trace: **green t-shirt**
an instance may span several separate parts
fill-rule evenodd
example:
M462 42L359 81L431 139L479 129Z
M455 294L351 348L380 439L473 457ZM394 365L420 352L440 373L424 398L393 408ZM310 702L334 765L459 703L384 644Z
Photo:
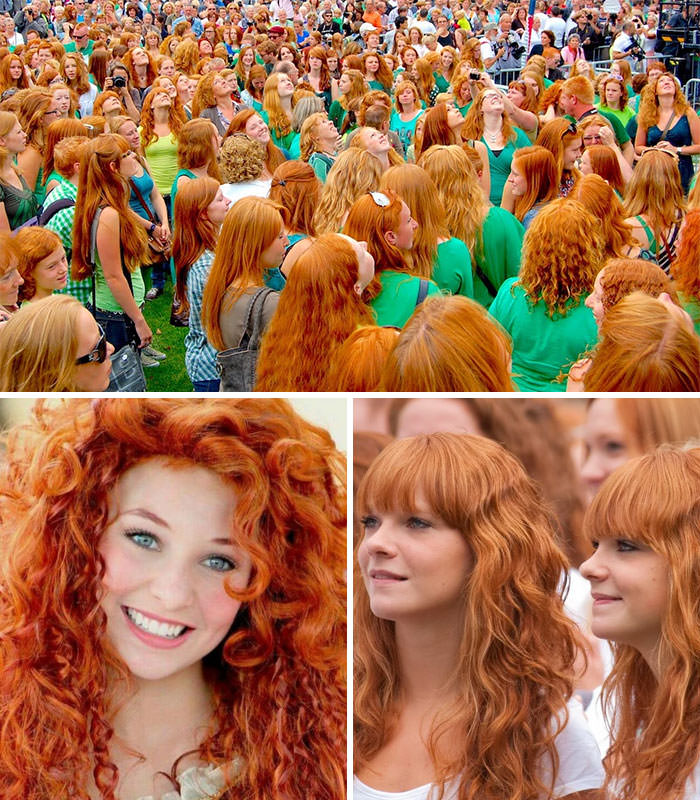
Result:
M597 341L597 329L592 311L584 305L585 297L581 297L576 303L571 302L565 316L557 314L550 318L543 300L533 306L521 286L517 284L517 278L510 278L500 288L498 294L490 307L489 312L504 328L510 335L513 343L512 370L514 381L520 391L566 391L566 380L556 381L561 372L566 375L571 365Z
M598 107L599 112L605 112L605 116L612 115L618 119L625 129L631 118L635 116L635 112L628 106L621 110L613 109L605 105L601 104Z
M123 312L123 310L114 297L105 279L100 262L99 255L95 252L95 260L96 264L95 273L95 299L97 307L102 310L114 312ZM133 295L137 306L141 306L144 302L145 288L143 277L140 269L136 269L134 272L130 273Z
M531 146L531 142L524 131L516 127L514 129L516 136L515 141L509 141L502 150L494 152L487 143L483 135L481 140L487 148L490 171L490 191L489 200L496 206L500 206L505 183L510 173L512 159L516 149Z
M338 100L334 100L331 105L329 110L328 117L334 124L339 133L340 133L344 119L347 113L347 111L343 107Z
M512 213L497 207L491 207L484 221L481 231L481 243L477 240L475 251L475 259L478 269L474 277L474 299L486 308L490 306L495 296L489 290L479 274L479 270L486 276L497 292L501 285L509 278L517 276L520 268L522 245L525 231L523 225Z
M259 113L270 131L270 135L273 142L280 149L287 151L290 159L294 160L300 158L300 150L299 133L292 130L283 137L279 136L276 130L270 128L268 112L264 110Z
M159 192L164 196L169 195L178 170L177 151L177 137L172 133L167 136L159 137L145 148L144 153L153 180Z
M369 302L375 313L377 326L393 326L402 328L415 311L421 279L408 273L391 270L383 270L377 274L383 288L380 294ZM439 288L435 283L429 281L427 296L439 293Z
M433 265L431 278L438 286L442 290L454 295L461 295L473 299L474 291L471 258L468 248L461 240L454 237L438 245L437 252Z

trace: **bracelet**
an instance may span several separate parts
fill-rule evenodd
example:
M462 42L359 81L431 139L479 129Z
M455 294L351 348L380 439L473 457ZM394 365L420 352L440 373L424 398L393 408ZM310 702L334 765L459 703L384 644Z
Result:
M151 236L152 236L157 226L158 225L154 222L153 222L150 227L148 235Z

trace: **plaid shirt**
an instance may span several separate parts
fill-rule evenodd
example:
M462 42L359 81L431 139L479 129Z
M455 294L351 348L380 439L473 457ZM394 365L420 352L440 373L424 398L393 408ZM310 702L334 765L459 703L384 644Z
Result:
M59 210L48 222L46 228L58 234L67 253L72 250L72 238L75 210L75 206ZM70 258L69 260L69 277L65 289L60 290L56 293L71 295L84 304L91 302L91 279L87 278L81 281L73 281L70 277ZM58 185L48 194L42 207L47 208L54 202L60 199L66 198L77 199L77 187L73 184L66 180L61 180Z
M190 268L187 278L187 295L190 309L189 324L189 330L185 337L185 346L186 350L185 359L186 368L191 381L202 381L219 379L219 374L216 367L216 350L208 343L201 319L202 299L205 285L214 257L214 253L206 249Z

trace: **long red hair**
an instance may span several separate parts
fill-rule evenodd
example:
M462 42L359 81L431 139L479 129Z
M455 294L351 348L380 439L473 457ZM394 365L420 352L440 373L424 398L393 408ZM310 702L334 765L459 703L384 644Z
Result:
M213 263L204 291L202 305L202 322L210 342L217 350L225 349L220 323L220 312L229 308L250 286L263 287L263 270L260 264L260 256L270 245L283 228L283 222L278 205L269 200L256 197L244 197L230 208L223 223Z
M102 134L88 144L86 157L81 161L73 229L71 273L74 280L84 279L92 273L92 267L90 261L91 225L99 207L108 206L115 209L119 213L121 251L124 266L131 272L148 262L149 252L146 233L136 214L129 206L130 189L128 183L120 174L118 168L119 160L130 148L125 138L116 134Z
M100 605L104 564L97 547L110 519L110 492L128 468L152 458L205 467L220 476L238 495L231 531L252 559L253 572L247 589L226 591L244 604L226 638L206 659L214 711L198 754L206 762L222 766L241 754L242 770L235 787L228 786L220 798L270 799L345 798L346 540L345 464L327 432L305 421L283 400L251 399L200 400L135 398L70 400L48 407L40 402L31 421L9 435L0 484L3 566L0 599L0 699L3 711L0 754L0 784L3 800L58 797L88 800L87 784L93 774L100 800L114 800L119 774L109 750L113 735L110 714L116 684L129 673L105 635L106 617Z
M235 133L244 132L249 119L258 113L253 109L243 109L234 115L223 139ZM284 155L280 149L269 138L266 147L266 165L268 172L273 173L278 166L286 161Z
M335 351L359 325L370 324L373 320L372 313L353 288L358 280L358 263L355 251L349 242L341 236L332 233L320 236L298 260L291 271L274 316L262 340L257 367L256 391L327 391L327 374Z

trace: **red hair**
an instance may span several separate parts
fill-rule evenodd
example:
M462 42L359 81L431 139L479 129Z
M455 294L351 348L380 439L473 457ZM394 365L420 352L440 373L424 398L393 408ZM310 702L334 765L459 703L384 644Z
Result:
M14 238L19 259L18 268L24 282L19 288L19 300L30 300L36 294L36 282L33 273L38 263L49 256L62 246L61 238L54 231L38 226L29 226L16 231Z
M601 242L605 249L605 256L609 258L622 257L634 243L631 226L626 222L622 206L613 189L603 178L595 174L590 174L580 178L574 186L570 194L571 199L577 201L597 218L601 225Z
M418 159L422 153L427 151L432 145L444 145L461 144L461 136L449 127L447 119L447 106L444 102L439 104L428 110L424 117L423 130L419 142L416 142L416 159Z
M224 137L224 141L229 136L235 133L244 132L248 121L254 115L260 115L253 109L243 109L234 115ZM273 144L271 137L266 144L266 166L268 171L272 174L278 166L286 160L281 150Z
M380 390L394 392L433 392L514 391L510 371L511 343L507 335L479 304L463 296L438 296L428 298L416 309L400 334L398 342L388 357L381 377Z
M313 221L313 216L320 199L321 183L316 176L312 167L302 161L286 161L277 168L273 175L269 198L281 206L281 213L287 231L291 233L303 233L313 237L316 233Z
M589 154L589 161L593 173L598 175L606 181L622 196L625 190L625 184L617 157L614 150L610 147L606 145L590 145L585 147L585 152Z
M388 356L396 345L400 332L395 328L369 325L356 329L336 350L331 360L327 381L328 391L345 392L367 392L376 391L379 385L381 374Z
M343 232L357 241L367 241L367 248L375 263L375 277L366 290L365 298L369 299L378 295L381 287L376 274L386 269L409 272L409 268L400 249L386 240L385 233L389 231L395 231L399 226L403 200L394 192L388 189L384 193L389 200L389 204L383 207L377 205L370 193L364 194L353 204L343 227Z
M215 256L205 288L202 303L202 322L210 342L215 349L224 350L226 346L223 340L220 323L220 313L231 307L249 286L263 287L263 271L259 258L284 228L278 205L269 200L256 197L244 197L230 208L223 223Z
M56 797L86 800L89 777L94 774L99 798L114 800L119 773L109 751L113 732L108 712L116 682L129 674L105 634L106 619L100 604L104 564L98 552L100 539L110 520L110 492L127 469L152 458L202 466L224 479L239 495L231 530L252 559L253 572L247 589L226 591L244 604L227 638L206 659L215 713L198 753L204 762L222 765L244 753L244 767L236 785L219 796L257 799L321 797L338 800L345 797L345 605L346 531L345 466L328 433L300 418L285 401L249 399L200 400L142 399L71 400L48 408L40 401L30 422L9 435L0 486L3 551L3 591L0 595L0 692L3 708L0 778L3 800Z
M516 150L512 160L525 179L527 187L524 195L515 199L514 215L521 221L527 212L537 204L548 202L558 197L559 185L556 164L554 157L550 151L537 145Z
M372 313L353 288L359 279L357 257L353 246L341 236L332 233L319 236L304 254L298 259L290 273L276 311L262 340L257 367L256 391L327 391L327 374L335 351L358 326L372 323Z
M670 272L676 282L678 289L685 294L688 299L700 298L700 209L691 209L687 213L682 224L682 233L681 240L678 246L676 256L671 265Z

